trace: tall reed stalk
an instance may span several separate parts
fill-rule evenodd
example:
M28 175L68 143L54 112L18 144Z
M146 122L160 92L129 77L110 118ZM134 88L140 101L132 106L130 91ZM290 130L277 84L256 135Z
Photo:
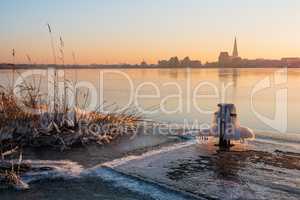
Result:
M61 35L60 37L60 49L61 59L63 67L63 85L64 89L63 96L63 111L66 112L67 112L68 108L67 107L67 92L66 81L66 77L65 73L66 73L64 66L65 62L64 47L65 47L63 38L62 37Z
M12 80L11 87L11 91L13 94L15 79L15 74L16 70L15 67L15 58L16 54L15 49L12 49L12 59L13 67Z
M50 24L47 24L49 34L50 38L51 47L52 51L53 61L55 63L52 63L56 65L56 51L54 45L54 41L52 33L52 30Z
M47 24L50 40L52 52L54 65L55 65L54 68L54 75L53 79L54 83L53 82L54 90L53 99L54 109L53 107L54 111L53 110L54 114L58 112L58 110L57 105L58 107L57 98L58 87L57 85L58 79L56 65L56 53L55 49L53 36L52 34L52 30L50 24ZM53 117L56 118L56 116Z
M75 102L75 105L77 108L78 104L78 96L77 98L78 94L78 88L77 90L76 85L78 82L78 72L76 68L75 67L75 72L74 70L75 76L74 86L75 100L74 98ZM72 52L73 64L73 65L77 65L76 59L76 55L74 51Z

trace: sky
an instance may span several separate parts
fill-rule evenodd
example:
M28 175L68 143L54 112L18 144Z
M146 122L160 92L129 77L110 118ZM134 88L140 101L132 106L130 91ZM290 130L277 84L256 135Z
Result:
M28 63L27 54L34 63L53 63L50 38L47 28L47 22L51 25L56 53L59 58L59 36L63 38L65 46L64 50L66 63L90 64L95 63L111 64L122 63L140 63L143 59L149 63L155 63L160 59L166 59L172 56L182 58L186 56L204 62L217 60L220 51L227 51L232 52L234 37L237 36L239 53L242 58L263 58L300 57L300 0L294 0L75 0L50 0L46 1L36 0L1 0L0 5L0 62L12 62L12 49L15 49L15 63ZM73 51L75 55L75 61L72 56Z

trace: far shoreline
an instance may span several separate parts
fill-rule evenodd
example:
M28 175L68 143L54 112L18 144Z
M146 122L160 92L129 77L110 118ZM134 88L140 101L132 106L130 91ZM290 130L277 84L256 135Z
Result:
M254 68L261 69L284 68L300 68L300 66L246 66L220 66L216 65L212 66L193 67L177 66L167 66L149 65L145 66L137 65L100 65L96 64L88 65L65 65L43 64L15 64L17 65L10 64L0 64L0 70L5 70L12 69L10 70L19 69L46 69L50 68L63 69L245 69L243 68L248 69Z

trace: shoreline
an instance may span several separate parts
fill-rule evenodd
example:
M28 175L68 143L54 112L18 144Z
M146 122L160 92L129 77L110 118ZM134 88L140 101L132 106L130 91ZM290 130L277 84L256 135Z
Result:
M257 69L276 69L281 68L296 69L300 69L300 66L274 66L270 67L256 66L230 66L226 67L222 66L210 66L194 67L172 66L144 66L134 65L130 66L118 65L42 65L44 64L40 65L39 64L35 65L19 64L12 66L11 64L7 64L1 65L0 63L0 70L14 70L21 69L26 70L26 69L30 70L37 69L47 69L51 68L62 69L125 69L123 70L130 69L252 69L250 68Z
M300 169L300 165L297 161L300 155L276 150L266 151L265 147L269 144L262 144L251 141L247 146L237 145L229 152L218 151L212 143L203 144L195 143L188 145L180 145L190 141L171 141L167 138L166 143L160 143L160 138L151 145L141 151L137 150L129 151L115 160L111 157L113 165L109 166L105 165L108 161L90 163L86 165L75 158L82 153L75 148L66 153L73 156L73 159L65 159L69 156L53 159L47 151L43 156L29 158L30 162L38 164L53 166L55 171L55 166L62 169L56 176L52 177L51 173L37 172L33 173L32 181L28 182L30 186L30 191L18 192L11 190L0 189L0 194L5 194L7 198L14 196L21 200L24 195L32 198L37 190L51 199L55 197L49 191L61 190L66 196L74 196L73 192L83 187L85 188L81 195L88 194L92 196L99 193L100 188L112 188L118 195L120 190L128 190L135 198L139 199L140 195L149 195L149 187L155 188L159 191L165 191L166 196L172 196L176 190L178 195L198 199L207 199L214 198L218 199L229 194L238 197L261 199L260 191L264 190L266 196L273 199L294 199L300 196L300 192L294 184L300 184L297 180L297 173ZM107 148L107 156L114 155L110 150L117 146L113 144L99 148L98 152L92 148L88 151L92 156L80 155L86 160L106 156L97 154ZM132 145L126 142L140 143L139 141L124 140L117 144L120 148L125 144L131 149ZM112 197L113 193L101 191L100 194ZM60 188L60 185L69 184L69 187ZM152 139L164 136L151 135ZM224 189L224 185L229 185L228 192ZM273 179L269 179L271 174L277 174ZM140 141L144 140L146 136L141 135ZM277 195L283 192L285 196ZM49 184L51 187L42 187ZM296 178L293 183L291 178ZM160 145L156 146L157 141ZM132 160L128 159L133 156Z
M132 139L125 136L118 139L109 144L101 145L94 144L86 146L80 146L69 149L62 152L56 149L46 148L48 147L40 148L34 148L30 147L24 149L24 158L32 160L69 160L77 163L85 167L91 167L107 162L127 156L138 156L149 151L159 149L162 147L166 147L186 140L179 137L159 135L149 135L141 134Z

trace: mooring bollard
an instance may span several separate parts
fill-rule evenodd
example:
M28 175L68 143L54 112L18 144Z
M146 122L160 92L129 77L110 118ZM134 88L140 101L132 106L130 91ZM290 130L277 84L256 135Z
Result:
M217 120L218 125L219 143L219 147L223 149L230 149L231 145L230 138L230 134L234 134L235 130L236 114L236 109L234 104L218 104L219 110L217 113L217 117L218 121Z
M255 135L253 131L249 128L240 126L239 119L238 121L237 115L236 108L234 104L229 104L221 103L223 104L218 104L218 111L214 113L212 124L209 130L205 130L200 132L201 135L214 137L219 139L219 143L216 145L222 150L228 150L233 146L230 141L238 141L243 142L246 140L251 140L255 139Z

